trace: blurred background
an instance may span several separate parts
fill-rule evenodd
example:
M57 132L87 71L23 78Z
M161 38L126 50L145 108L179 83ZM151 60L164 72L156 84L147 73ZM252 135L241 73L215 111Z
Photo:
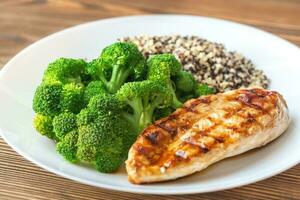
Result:
M106 18L131 15L156 14L188 14L213 17L235 21L257 27L270 32L300 46L300 0L125 0L10 0L0 0L0 69L18 52L30 44L50 34L66 28L86 22ZM26 160L11 149L0 137L0 200L15 199L118 199L157 199L157 196L132 194L114 192L80 184L63 178L48 172L38 167ZM243 187L220 192L198 195L176 196L160 196L159 199L253 199L253 196L257 199L300 199L300 164L284 173L263 181Z
M31 43L47 35L71 26L90 21L105 18L129 15L136 15L158 13L164 14L173 13L187 14L207 16L226 19L251 25L273 33L286 39L300 46L300 0L197 0L106 0L0 0L0 66L2 66L17 52Z

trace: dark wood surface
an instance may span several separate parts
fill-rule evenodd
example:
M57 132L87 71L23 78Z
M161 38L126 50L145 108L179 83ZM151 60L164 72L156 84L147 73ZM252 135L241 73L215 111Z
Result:
M216 0L162 0L158 1L152 0L127 1L123 0L81 1L43 0L0 0L0 69L19 51L28 45L47 35L71 26L90 21L110 17L141 14L164 13L178 13L208 16L226 19L251 25L273 33L290 41L300 47L300 0ZM176 196L161 196L132 194L106 190L81 184L50 173L33 164L16 153L0 137L0 199L6 200L27 199L115 199L123 200L128 199L253 199L300 199L300 164L278 175L263 181L243 187L213 193Z

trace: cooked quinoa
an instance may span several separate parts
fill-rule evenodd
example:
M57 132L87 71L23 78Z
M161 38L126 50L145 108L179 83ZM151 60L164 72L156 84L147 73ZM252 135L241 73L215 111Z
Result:
M151 54L168 53L173 53L181 62L184 69L191 72L198 82L207 84L216 88L219 92L252 86L257 86L267 88L269 84L269 80L263 72L262 70L256 69L255 65L248 59L236 52L228 51L225 48L223 44L211 42L196 36L182 36L177 35L173 36L149 36L127 37L119 39L121 41L130 41L136 44L142 53L148 58Z

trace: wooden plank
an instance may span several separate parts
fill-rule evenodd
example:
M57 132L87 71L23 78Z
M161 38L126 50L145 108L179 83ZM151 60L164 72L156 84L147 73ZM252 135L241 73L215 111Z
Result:
M5 199L14 199L18 198L31 199L70 199L74 198L79 199L139 199L144 199L145 195L125 193L121 192L115 192L81 184L71 180L66 179L46 171L33 164L13 151L1 138L0 140L0 180L2 184L0 188L0 199L5 196ZM225 199L253 199L254 197L257 199L282 199L285 197L289 199L296 199L300 197L300 177L299 173L300 169L300 165L299 165L279 175L257 183L234 189L212 193L192 195L172 196L159 196L159 199ZM157 196L153 195L146 195L147 199L157 199Z
M140 14L163 13L175 13L201 15L226 19L254 26L273 33L300 46L300 0L288 0L284 1L276 0L217 0L213 1L207 0L166 0L162 1L156 0L131 0L127 1L117 0L104 0L100 1L86 0L79 0L75 1L69 0L18 0L14 1L8 0L1 0L0 5L0 68L19 51L28 45L47 35L71 26L90 21L110 17ZM234 189L212 193L192 195L174 196L163 196L131 194L106 190L81 184L58 176L42 169L23 158L11 149L4 141L0 138L0 199L27 199L117 199L121 200L134 199L204 199L300 199L300 164L279 175L257 183Z

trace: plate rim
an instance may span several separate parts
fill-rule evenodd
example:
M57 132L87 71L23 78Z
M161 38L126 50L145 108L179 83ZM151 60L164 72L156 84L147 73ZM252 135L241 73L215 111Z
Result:
M74 176L62 171L59 171L53 168L49 167L41 162L36 160L29 155L25 152L21 151L17 146L12 144L6 137L5 131L3 131L0 126L0 135L4 140L12 149L25 158L31 162L44 169L52 173L57 174L65 178L69 179L85 184L106 189L119 191L132 193L147 194L172 195L190 194L210 192L219 191L229 189L246 185L260 181L268 178L278 174L296 165L300 162L300 156L299 159L289 163L289 164L278 167L270 173L266 175L262 176L258 178L251 178L247 180L229 183L222 187L217 188L196 188L186 189L185 191L177 190L170 191L163 189L156 190L140 188L136 187L128 187L104 184L105 183L91 181ZM41 44L46 42L50 39L58 35L65 34L72 31L76 31L76 29L80 29L83 27L98 23L108 23L112 21L125 20L137 18L147 18L158 17L156 18L165 17L167 18L172 17L177 17L196 18L204 20L211 20L216 21L223 22L249 28L257 32L260 32L266 34L270 37L276 38L278 40L285 43L291 47L296 48L296 50L300 50L298 46L278 36L268 32L252 26L228 20L211 17L192 15L170 14L148 14L144 15L137 15L117 17L107 18L91 21L60 30L44 37L27 46L9 60L3 67L0 71L0 79L4 76L7 70L13 61L17 59L24 53Z

